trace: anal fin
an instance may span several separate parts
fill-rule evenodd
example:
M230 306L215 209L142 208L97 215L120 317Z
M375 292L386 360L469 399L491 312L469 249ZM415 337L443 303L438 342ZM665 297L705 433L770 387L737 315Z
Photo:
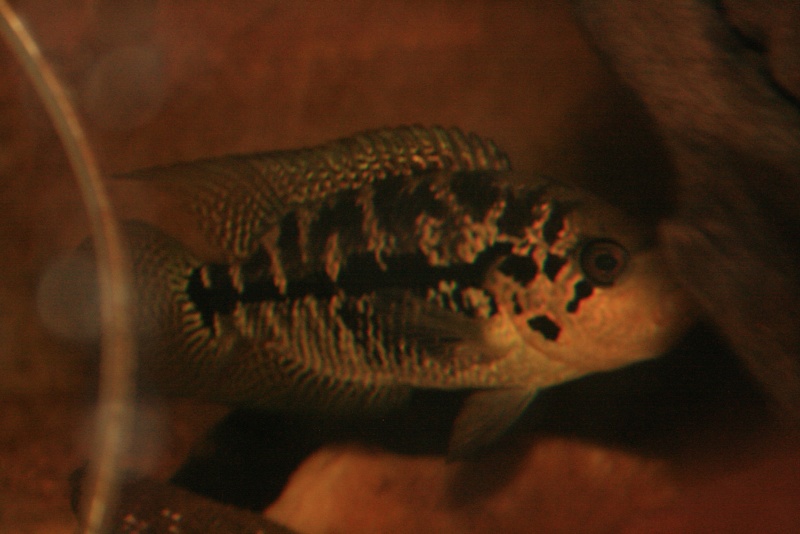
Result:
M537 389L512 388L483 390L473 393L466 399L462 408L455 420L449 444L448 458L452 460L471 456L483 450L496 441L510 428L526 409L537 393Z

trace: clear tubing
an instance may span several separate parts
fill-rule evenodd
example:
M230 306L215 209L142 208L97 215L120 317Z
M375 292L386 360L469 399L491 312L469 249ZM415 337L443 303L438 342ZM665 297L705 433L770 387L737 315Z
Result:
M135 366L135 350L132 326L128 311L130 296L130 272L127 254L120 240L119 229L94 156L90 149L76 112L63 87L29 32L6 0L0 0L0 31L22 65L41 99L63 144L78 183L89 219L95 245L100 297L101 351L99 405L93 454L83 492L83 532L94 534L104 532L118 497L121 461L126 451L132 424Z

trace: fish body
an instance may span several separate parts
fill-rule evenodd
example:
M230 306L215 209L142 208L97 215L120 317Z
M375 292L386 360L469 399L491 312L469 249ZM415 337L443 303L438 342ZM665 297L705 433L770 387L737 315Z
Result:
M146 223L128 222L125 227L136 275L137 311L143 365L150 378L169 389L234 404L273 409L341 412L384 409L402 404L413 388L474 390L456 421L451 446L457 454L485 446L507 429L541 388L664 353L694 321L689 300L669 274L649 232L600 199L585 192L511 171L508 159L493 143L457 130L411 127L369 132L314 148L203 161L135 173L130 180L156 180L190 205L209 240L225 252L225 261L212 264L193 255L181 242Z

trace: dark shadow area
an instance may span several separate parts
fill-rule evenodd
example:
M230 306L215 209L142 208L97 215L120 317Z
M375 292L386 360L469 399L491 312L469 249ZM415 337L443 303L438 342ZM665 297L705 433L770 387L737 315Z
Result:
M675 169L656 125L644 106L639 96L626 87L615 82L609 90L586 99L580 108L573 112L575 121L584 124L584 128L576 129L573 134L574 157L582 162L581 173L567 177L568 181L594 193L613 205L627 212L646 224L653 225L671 213L677 202L677 189Z
M797 234L800 199L800 117L795 98L798 76L797 2L765 2L738 0L710 2L686 0L677 7L671 3L622 0L613 3L572 0L576 16L585 29L588 40L645 108L669 152L678 180L678 205L660 227L660 245L677 275L758 379L794 426L800 429L800 283L797 276L800 261Z
M543 391L516 427L515 433L530 431L575 438L624 449L639 455L676 458L682 455L700 453L705 446L717 449L726 438L748 435L769 425L771 419L766 398L733 353L708 326L702 325L694 330L670 353L660 358L635 364L612 372L595 374Z
M542 391L523 417L495 448L465 465L465 477L474 478L479 470L481 484L471 492L488 493L505 482L524 452L523 444L539 436L561 436L625 450L638 455L679 461L694 457L702 458L734 451L738 444L771 425L767 402L735 357L709 327L702 326L692 331L678 347L663 357L614 371L596 374ZM221 422L199 446L172 479L173 483L214 500L253 510L262 510L279 495L292 472L313 451L326 443L355 442L405 455L446 454L450 428L465 394L434 391L417 391L406 409L377 417L348 420L273 414L249 410L237 410Z
M264 506L278 497L289 476L299 463L322 444L320 429L311 421L304 421L262 411L241 409L234 411L222 420L193 450L189 458L173 476L171 482L176 485L219 502L233 505L255 511L263 510Z
M324 418L317 415L277 414L256 410L237 409L227 416L194 449L189 458L172 478L171 483L218 501L252 510L262 510L278 497L291 474L305 458L322 445L339 442L356 442L389 450L401 454L446 454L450 428L465 394L430 391L414 392L406 409L377 417L362 417L358 419Z
M454 500L462 503L491 494L503 486L514 475L532 440L547 436L594 443L606 448L616 448L639 456L667 460L677 465L684 464L714 468L709 465L737 457L760 432L774 428L766 398L731 351L707 325L696 327L672 352L656 359L642 362L614 371L595 374L542 391L528 410L498 446L498 450L464 466L452 486Z
M796 63L800 53L796 28L800 14L800 6L790 0L778 0L768 5L745 0L715 0L714 5L719 17L728 28L736 42L744 49L752 53L748 59L755 62L755 66L766 79L776 93L796 107L800 106L800 78L796 71Z

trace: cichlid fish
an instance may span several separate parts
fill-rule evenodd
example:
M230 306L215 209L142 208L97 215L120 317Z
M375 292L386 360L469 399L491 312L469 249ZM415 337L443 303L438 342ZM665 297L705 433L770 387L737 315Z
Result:
M413 388L473 389L455 423L450 451L467 454L494 441L518 418L541 388L662 354L684 333L695 317L686 295L668 273L651 233L602 200L585 192L510 171L509 159L492 142L452 129L409 127L368 132L315 148L209 160L138 172L127 179L157 181L189 204L211 242L226 252L225 263L208 263L194 256L182 243L150 225L132 221L125 226L136 277L138 323L144 369L165 388L235 404L279 410L349 411L383 409L402 404Z

